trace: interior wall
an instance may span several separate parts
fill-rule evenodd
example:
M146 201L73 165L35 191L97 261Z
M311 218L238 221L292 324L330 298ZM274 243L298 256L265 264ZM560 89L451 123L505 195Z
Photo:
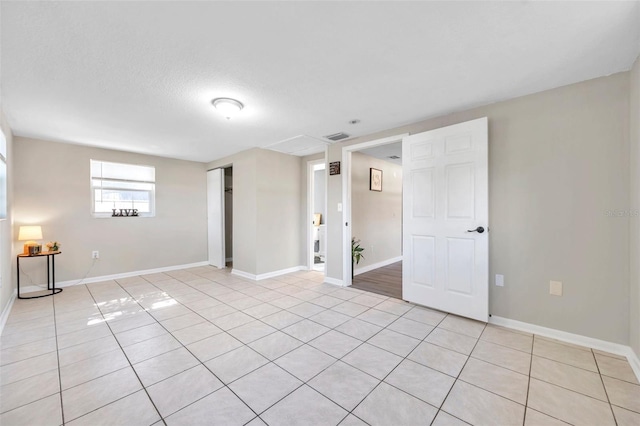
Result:
M300 209L302 185L300 157L283 154L272 151L255 148L207 164L207 170L233 165L234 186L233 203L234 218L233 227L234 269L254 275L259 275L299 266L301 265L300 248L301 234Z
M12 269L14 256L13 245L14 236L13 231L13 187L14 175L13 171L14 167L13 153L13 136L10 128L4 116L2 109L0 107L0 127L5 136L7 147L7 218L0 221L0 273L1 277L0 286L0 314L4 311L16 288L15 273Z
M320 170L314 170L314 192L313 209L314 213L321 213L321 219L320 224L326 224L326 212L325 199L326 195L325 180L325 175L326 169Z
M630 80L630 136L631 148L630 163L631 169L630 190L631 208L629 214L630 230L630 344L636 354L640 357L640 216L640 96L640 56L636 61L629 74Z
M356 271L367 266L399 257L402 253L402 167L398 165L358 152L353 152L351 163L351 182L352 236L360 241L360 246L365 249L363 253L364 257L355 268ZM382 169L383 175L382 192L373 191L369 190L370 168Z
M224 178L225 180L225 250L225 256L228 261L232 259L233 253L233 168L228 166L225 170Z
M228 157L208 163L205 168L209 170L221 167L233 166L233 199L232 203L233 217L232 231L233 235L233 268L242 271L252 274L256 274L256 258L255 241L257 229L257 198L256 183L257 169L256 165L257 149L250 149Z
M436 118L329 146L327 162L340 161L344 146L409 132L413 134L486 116L489 122L490 290L490 314L618 343L629 344L629 217L612 217L608 212L629 209L629 74L625 72ZM328 217L329 237L327 277L342 281L343 239L343 218L336 208L342 201L342 182L339 176L328 176ZM560 297L549 295L549 280L563 281L564 295ZM504 274L505 287L494 286L494 274Z
M257 181L258 201L258 222L256 238L256 246L258 250L257 265L257 275L299 266L304 263L299 256L299 244L303 237L300 233L300 196L301 188L304 184L301 178L300 171L301 158L267 150L258 150L258 172L260 177Z
M21 172L14 174L15 195L14 202L15 233L20 225L37 224L42 225L44 242L55 240L61 242L62 253L56 260L56 281L79 280L87 274L91 277L207 261L206 171L203 163L194 162L25 138L14 138L14 167ZM155 166L156 172L156 217L94 218L91 213L91 194L89 172L90 159ZM20 262L26 274L21 276L21 285L30 285L29 276L36 284L46 282L46 271L39 259ZM92 250L100 251L100 258L92 265ZM21 247L22 242L15 242L15 251Z

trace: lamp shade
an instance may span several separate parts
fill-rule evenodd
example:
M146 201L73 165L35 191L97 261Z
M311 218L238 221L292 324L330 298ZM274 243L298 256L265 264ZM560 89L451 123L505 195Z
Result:
M40 240L43 238L42 233L41 226L20 226L18 240L21 241L36 240Z

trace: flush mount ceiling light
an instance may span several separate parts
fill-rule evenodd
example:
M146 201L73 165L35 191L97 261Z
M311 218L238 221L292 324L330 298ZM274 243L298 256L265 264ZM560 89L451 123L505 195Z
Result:
M219 112L228 119L232 118L234 116L242 110L244 106L242 103L237 100L230 98L217 98L212 100L212 104L216 109Z

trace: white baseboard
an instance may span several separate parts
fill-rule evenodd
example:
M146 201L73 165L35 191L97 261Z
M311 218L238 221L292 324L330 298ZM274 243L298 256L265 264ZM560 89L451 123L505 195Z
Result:
M14 288L14 290L8 302L3 310L1 315L0 316L0 336L2 333L5 325L13 305L16 299L17 292Z
M156 273L166 272L183 269L205 266L209 266L209 261L201 261L201 262L157 268L145 270L134 271L116 274L92 277L88 277L84 279L68 280L66 281L56 282L56 288L61 288L68 287L80 284L86 284L105 281L125 278ZM44 283L39 285L25 286L21 286L21 294L30 292L46 290L47 285Z
M387 266L397 262L402 261L403 257L401 256L392 258L359 268L354 269L354 276L356 276L366 272L372 271L372 270Z
M252 280L257 280L257 276L255 274L251 274L247 272L242 271L234 268L233 270L232 268L231 274L234 275Z
M307 266L298 266L276 271L266 273L257 275L246 272L236 269L232 269L231 274L256 281L272 278L283 275L303 270L307 270Z
M324 279L324 283L335 285L343 287L345 286L344 281L339 279L329 277L325 276Z
M624 345L576 334L523 322L506 318L495 316L489 317L489 323L500 326L558 340L569 343L587 347L619 355L626 357L634 372L640 382L640 360L631 347Z

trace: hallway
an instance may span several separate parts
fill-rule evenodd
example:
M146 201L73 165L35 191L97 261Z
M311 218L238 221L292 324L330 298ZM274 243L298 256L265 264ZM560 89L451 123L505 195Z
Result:
M352 281L352 288L363 290L399 299L402 299L402 260L390 265L360 274L355 276Z

